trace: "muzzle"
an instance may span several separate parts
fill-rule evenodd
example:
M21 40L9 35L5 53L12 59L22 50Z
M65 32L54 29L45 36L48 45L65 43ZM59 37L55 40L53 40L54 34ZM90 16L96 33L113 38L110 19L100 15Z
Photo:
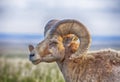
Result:
M29 60L32 62L34 62L38 60L39 58L40 60L40 56L34 52L36 51L34 50L32 50L29 55Z

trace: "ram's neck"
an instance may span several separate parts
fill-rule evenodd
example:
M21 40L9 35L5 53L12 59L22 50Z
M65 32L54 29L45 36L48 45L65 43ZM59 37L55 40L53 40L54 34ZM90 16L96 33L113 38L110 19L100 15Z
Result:
M84 73L85 73L85 70L87 69L86 65L87 67L86 63L87 65L87 61L84 62L80 61L81 59L76 60L78 59L74 60L76 61L71 61L70 59L66 59L62 62L57 62L58 65L64 77L66 82L78 82L78 78Z
M57 62L58 65L60 70L62 73L65 80L65 82L71 82L70 79L69 74L68 70L69 72L68 66L65 64L68 64L64 62L60 63L62 62Z

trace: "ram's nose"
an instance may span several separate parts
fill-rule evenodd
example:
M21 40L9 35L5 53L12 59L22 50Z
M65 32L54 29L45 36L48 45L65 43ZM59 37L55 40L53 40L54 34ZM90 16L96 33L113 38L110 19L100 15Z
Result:
M33 52L31 52L29 56L29 60L32 62L36 61L41 58L40 57L40 56L36 54L35 54L34 50Z
M37 58L35 58L35 54L30 54L29 56L29 60L32 61L33 61Z
M29 45L29 52L30 50L29 59L32 63L33 62L38 61L36 60L40 59L40 57L35 50L34 46L33 45Z

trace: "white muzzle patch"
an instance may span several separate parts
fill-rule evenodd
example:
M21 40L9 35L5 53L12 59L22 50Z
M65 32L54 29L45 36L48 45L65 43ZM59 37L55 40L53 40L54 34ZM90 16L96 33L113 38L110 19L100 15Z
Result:
M41 58L40 57L38 54L37 55L33 49L30 53L29 58L29 60L33 62Z

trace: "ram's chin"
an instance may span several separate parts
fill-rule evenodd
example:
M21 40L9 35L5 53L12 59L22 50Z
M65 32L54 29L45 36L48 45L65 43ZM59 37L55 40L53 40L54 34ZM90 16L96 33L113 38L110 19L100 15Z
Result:
M35 65L36 65L40 63L42 61L39 59L36 60L31 62L34 64Z

